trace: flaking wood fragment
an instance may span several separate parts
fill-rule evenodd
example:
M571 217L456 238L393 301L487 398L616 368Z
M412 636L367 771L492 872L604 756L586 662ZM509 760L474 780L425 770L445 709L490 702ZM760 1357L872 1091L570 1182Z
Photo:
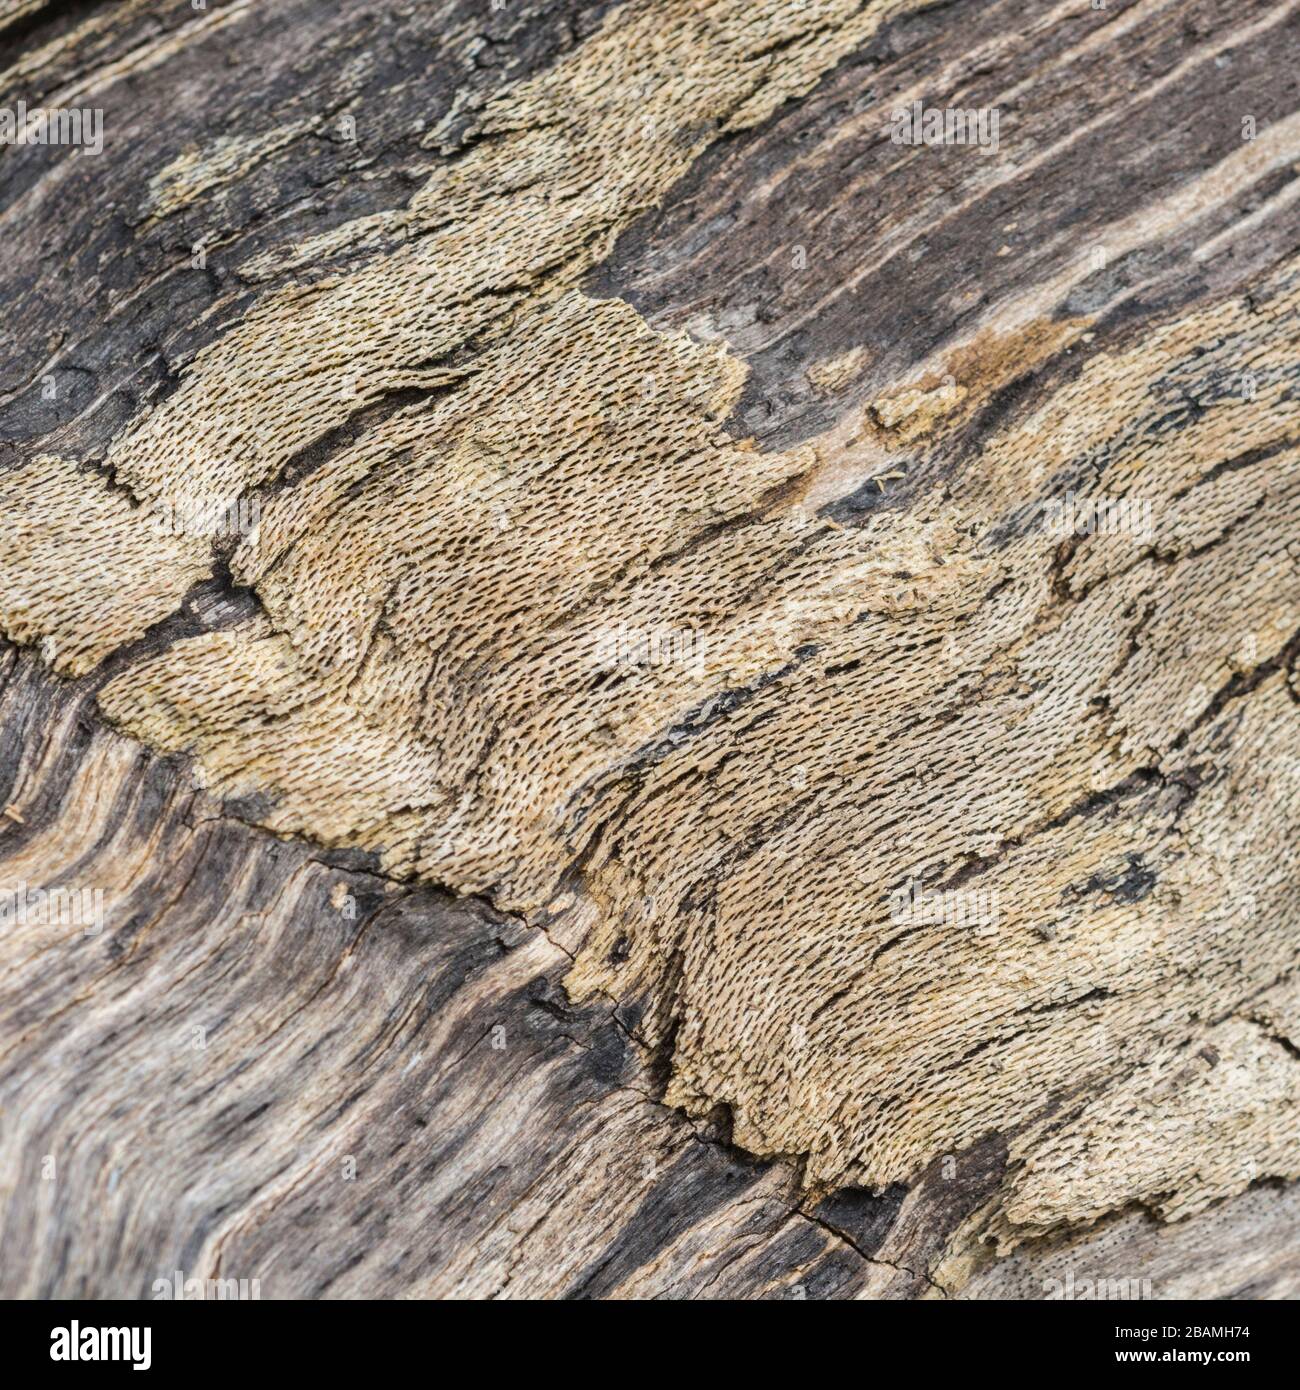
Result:
M601 282L602 266L740 141L762 143L862 60L919 64L918 84L1042 43L1048 72L1095 60L1103 44L1040 7L1024 34L995 15L973 58L916 3L632 3L612 9L552 64L481 99L464 95L415 135L423 179L402 205L363 212L295 242L254 247L238 266L241 300L89 451L71 425L0 477L14 539L0 555L0 627L64 676L89 680L100 716L160 754L187 758L192 780L249 826L364 860L391 894L433 885L513 918L503 991L545 972L580 1017L563 1044L590 1052L590 1020L606 1008L628 1054L619 1075L680 1113L651 1122L629 1101L626 1131L713 1125L764 1167L764 1245L800 1221L810 1270L838 1245L870 1264L865 1289L943 1295L1028 1240L1057 1240L1136 1205L1166 1221L1190 1220L1266 1179L1300 1177L1294 1023L1300 800L1300 278L1292 202L1273 185L1300 161L1298 118L1279 109L1255 142L1208 143L1201 163L1097 232L1102 260L1052 228L1024 265L903 362L862 343L829 342L795 373L820 423L777 440L746 424L772 369L743 305L719 317ZM553 1171L514 1214L544 1256L487 1233L412 1278L425 1293L547 1290L539 1261L587 1288L569 1243L586 1192ZM301 133L289 128L196 142L152 172L138 202L140 233L234 197ZM1157 80L1175 93L1235 49L1296 41L1291 7L1251 7L1216 24ZM645 1294L691 1278L708 1240L694 1227L673 1231L661 1259L591 1286ZM1011 123L964 212L1047 157ZM273 945L295 920L298 886L223 927ZM835 1203L867 1188L893 1221L865 1246ZM231 506L257 521L232 541L174 521ZM574 1139L593 1194L609 1180L596 1129ZM342 914L349 886L305 867L313 899ZM1021 222L977 226L999 260ZM970 1173L933 1229L951 1164ZM219 623L195 606L205 584L224 590ZM782 330L817 322L811 289ZM537 1062L527 1081L541 1107L551 1064ZM1141 4L1103 21L1136 26ZM228 1240L258 1242L244 1217Z

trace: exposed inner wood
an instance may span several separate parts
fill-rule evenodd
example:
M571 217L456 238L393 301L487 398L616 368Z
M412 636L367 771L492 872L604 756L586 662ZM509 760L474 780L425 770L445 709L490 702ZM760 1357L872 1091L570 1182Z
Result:
M71 1208L12 1200L4 1230L39 1252L14 1287L54 1289L60 1231L88 1222L105 1156L68 1137L82 1085L120 1144L154 1133L195 1078L157 1047L150 999L223 1039L221 1083L168 1143L222 1157L178 1257L211 1269L268 1265L352 1156L370 1194L392 1187L442 1227L418 1253L379 1227L286 1275L285 1292L764 1294L997 1297L1083 1250L1145 1261L1210 1292L1287 1287L1286 1257L1249 1271L1235 1252L1274 1208L1284 1235L1300 1165L1300 843L1300 135L1297 7L1275 3L988 4L631 0L618 6L542 5L510 19L501 78L371 71L359 10L310 21L357 62L326 113L308 67L276 114L131 156L128 225L61 163L21 177L0 215L20 229L73 180L99 234L138 249L141 271L70 291L53 340L0 393L8 543L0 552L0 630L41 658L8 654L15 767L0 855L6 880L103 887L108 928L51 955L46 926L6 937L0 1085L22 1121L5 1136L14 1173L71 1144ZM262 22L237 3L133 39L98 13L49 35L36 23L0 89L69 63L50 93L112 93ZM374 80L402 92L403 136L327 173L320 226L263 227L304 141L322 138ZM69 1276L82 1291L135 1293L181 1225L148 1188L149 1157L108 1163L134 1197L126 1236ZM896 106L921 100L1003 112L997 149L900 146L883 133ZM1155 1252L1153 1222L1218 1221L1235 1281ZM4 283L20 327L41 323L55 295L35 256ZM159 522L242 504L261 522L238 539ZM428 21L444 56L475 29L459 5ZM438 1114L443 1147L408 1132L404 1111ZM199 302L176 302L172 277L212 277ZM92 382L44 401L67 372Z

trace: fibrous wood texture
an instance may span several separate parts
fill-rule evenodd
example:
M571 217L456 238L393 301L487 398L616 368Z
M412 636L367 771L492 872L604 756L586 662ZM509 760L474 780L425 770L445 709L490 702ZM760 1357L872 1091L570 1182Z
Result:
M0 1037L6 1291L143 1294L171 1270L259 1278L270 1294L1055 1297L1069 1271L1161 1296L1292 1293L1300 1135L1300 709L1300 12L1275 0L916 4L916 0L722 0L258 7L232 3L0 9L0 101L103 108L104 154L34 147L0 151L7 357L0 381L0 626L7 636L0 883L101 894L93 931L31 913L5 927ZM892 138L913 108L994 113L993 139L931 144Z

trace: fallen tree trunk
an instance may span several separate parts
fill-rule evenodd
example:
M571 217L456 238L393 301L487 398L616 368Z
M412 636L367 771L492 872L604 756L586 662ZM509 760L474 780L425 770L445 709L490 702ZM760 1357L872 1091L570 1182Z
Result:
M0 488L11 523L0 571L6 651L0 885L9 895L0 1040L7 1192L5 1293L147 1296L156 1279L258 1278L267 1295L1058 1297L1068 1277L1138 1284L1140 1296L1292 1295L1300 1136L1295 827L1300 806L1300 342L1294 6L1273 4L675 3L260 7L23 5L0 11L0 106L102 114L102 152L27 140L0 154L10 353L0 380Z

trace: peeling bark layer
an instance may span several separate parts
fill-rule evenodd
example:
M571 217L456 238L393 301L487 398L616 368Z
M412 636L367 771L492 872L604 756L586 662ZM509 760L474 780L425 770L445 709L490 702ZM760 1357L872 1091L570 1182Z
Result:
M331 1167L363 1133L367 1172L447 1227L394 1262L388 1233L295 1265L293 1292L777 1294L795 1285L839 1296L998 1295L990 1250L1035 1273L1088 1237L1148 1251L1151 1216L1253 1229L1272 1180L1300 1177L1296 890L1300 883L1300 244L1297 8L1274 3L957 4L631 3L519 7L486 34L468 5L259 17L247 8L0 13L18 40L0 86L51 103L92 98L129 129L131 90L159 112L225 48L233 71L265 52L264 107L105 152L122 179L112 195L67 151L8 151L0 219L44 236L59 198L86 205L85 228L3 272L24 347L0 386L0 494L12 526L0 563L0 627L71 684L63 694L16 655L10 717L42 825L17 793L4 870L45 887L78 875L106 890L108 930L90 943L11 939L12 1163L72 1144L77 1201L90 1200L95 1163L65 1124L70 1064L174 983L186 1008L236 1020L270 977L283 1052L232 1025L222 1079L179 1147L221 1149L224 1178L180 1221L135 1186L132 1234L94 1270L54 1273L60 1225L94 1220L15 1199L9 1229L37 1250L24 1290L134 1291L160 1244L210 1268L266 1267L299 1214L340 1202ZM124 1143L198 1080L148 1052L159 1018L85 1083ZM883 133L899 104L998 109L997 148L900 145ZM644 1169L597 1232L574 1163L604 1192L613 1162ZM22 732L32 710L92 724L73 755ZM407 1110L439 1114L444 1136L381 1152ZM191 521L230 507L259 518L235 536ZM128 1119L111 1097L122 1076L152 1077ZM1252 1273L1259 1288L1285 1285L1285 1262ZM55 997L97 1001L72 1020ZM140 893L169 895L143 922Z

